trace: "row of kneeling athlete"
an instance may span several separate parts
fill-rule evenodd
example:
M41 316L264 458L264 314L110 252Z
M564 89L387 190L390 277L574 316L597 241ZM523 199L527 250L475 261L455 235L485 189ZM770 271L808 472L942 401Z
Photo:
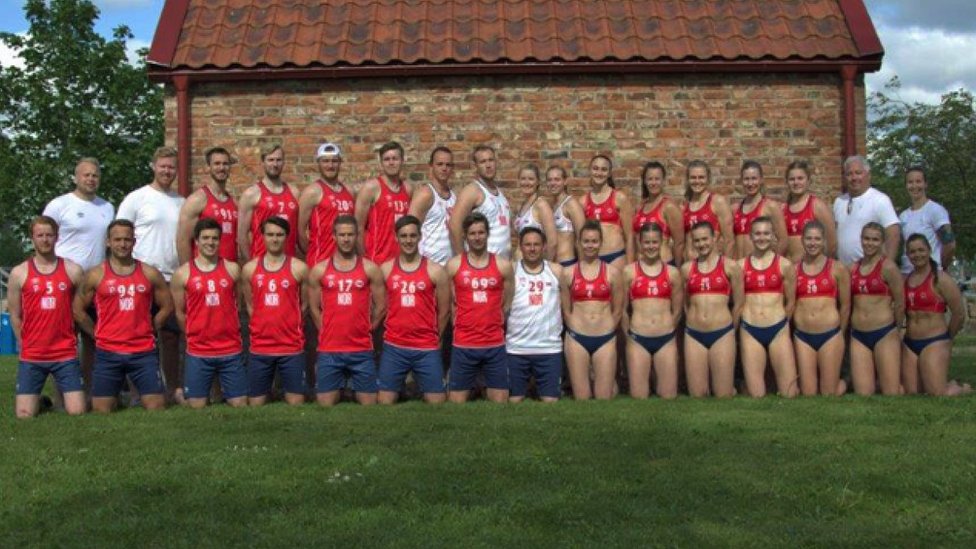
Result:
M905 277L883 253L884 228L870 223L862 229L863 258L849 269L825 255L825 228L816 220L803 227L803 259L795 264L775 252L772 220L761 215L751 222L752 253L735 261L718 252L713 226L705 221L690 228L690 241L698 257L678 267L661 259L662 227L650 222L639 229L639 259L618 269L598 258L603 235L599 221L587 221L578 234L579 261L569 268L545 260L546 233L534 226L519 232L519 259L512 261L488 252L490 221L477 211L462 220L465 251L441 266L420 255L421 223L415 216L400 216L394 228L399 254L379 266L358 254L359 228L353 216L337 216L332 227L336 251L312 267L284 252L290 228L286 220L272 216L260 226L266 253L242 266L220 258L221 224L209 218L199 219L193 230L195 257L178 268L168 286L157 270L132 258L134 227L126 220L113 221L107 230L108 260L86 272L53 254L58 224L42 215L30 226L35 255L17 268L25 271L14 289L21 320L15 328L23 346L17 381L17 415L36 413L41 386L49 373L57 380L69 413L85 412L86 399L77 358L75 326L96 341L96 359L90 389L93 410L112 411L126 377L136 387L144 407L157 410L167 405L153 335L173 317L186 336L183 399L192 407L205 407L216 379L226 402L235 406L265 403L277 373L287 402L301 404L306 395L305 311L317 329L314 394L321 405L335 405L347 383L359 404L395 403L410 373L428 402L466 402L480 375L488 400L499 402L524 400L531 381L540 400L559 399L564 362L574 399L611 398L618 393L618 362L625 363L631 397L676 397L681 369L689 396L734 396L737 356L743 373L739 390L753 397L765 396L769 376L780 396L856 393L957 395L971 389L947 379L952 339L963 323L961 296L953 280L932 263L926 237L908 237L907 254L915 269ZM450 321L453 325L448 374L445 379L440 341ZM239 307L246 308L250 335L249 356L244 358ZM373 337L382 324L382 348L377 362ZM848 351L850 383L840 375Z

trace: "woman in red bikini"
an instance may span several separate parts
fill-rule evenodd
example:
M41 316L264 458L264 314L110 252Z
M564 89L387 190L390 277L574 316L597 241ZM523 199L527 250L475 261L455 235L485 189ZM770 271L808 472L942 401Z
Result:
M733 241L733 234L732 225L733 215L727 199L723 196L712 193L709 189L711 176L709 166L702 160L693 160L688 164L686 179L685 202L683 206L683 222L686 238L685 247L685 258L690 260L697 258L697 250L693 244L690 232L693 227L701 222L706 222L711 225L716 239L717 252L727 254L731 252Z
M652 161L644 165L641 180L641 197L642 201L633 218L632 227L635 254L639 254L641 227L652 222L658 225L662 233L662 244L660 250L661 260L676 266L684 255L685 234L681 209L677 203L666 196L664 190L667 175L665 168L660 162Z
M786 181L789 192L787 201L783 206L783 214L785 221L787 236L786 255L791 261L798 262L803 258L806 248L802 236L805 224L815 220L822 225L825 248L823 254L830 257L836 257L836 231L834 219L830 206L813 194L809 188L812 181L808 163L802 160L793 162L787 167Z
M756 161L749 160L744 162L740 171L740 178L745 197L734 207L733 220L733 230L734 234L733 257L741 259L749 255L753 247L751 235L752 222L759 217L767 217L771 221L775 238L773 249L776 253L781 254L785 251L787 235L782 209L782 204L764 195L763 173L762 166Z
M582 204L586 219L599 221L603 235L603 241L598 259L619 269L629 260L633 258L633 246L631 232L632 227L633 207L628 196L624 193L616 189L612 176L612 162L607 155L597 155L590 162L590 189L583 198Z

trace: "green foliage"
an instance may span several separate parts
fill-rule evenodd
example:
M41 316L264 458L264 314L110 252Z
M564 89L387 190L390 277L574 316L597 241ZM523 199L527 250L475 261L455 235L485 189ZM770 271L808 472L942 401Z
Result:
M0 479L0 539L10 546L124 546L135 540L148 546L595 547L830 547L973 547L976 542L976 467L974 461L976 397L942 399L925 397L712 399L582 402L426 406L416 401L386 408L342 404L332 409L278 404L244 410L217 405L202 411L174 409L152 414L135 408L104 417L49 413L28 422L13 419L13 391L0 391ZM954 358L952 377L973 381L976 359L971 355ZM0 357L0 387L13 387L16 359Z
M24 67L0 67L0 199L6 217L19 231L52 198L74 188L71 179L76 161L81 157L94 156L102 162L101 195L117 203L125 193L151 179L149 164L152 150L162 142L162 94L159 88L148 81L144 67L144 57L133 67L126 58L126 41L133 37L126 27L116 28L111 39L104 38L93 30L99 11L89 0L27 0L23 7L30 26L26 36L0 32L0 41L18 52Z
M949 210L956 233L962 236L958 244L961 256L972 257L976 249L976 241L964 237L976 229L976 203L970 193L976 183L976 97L969 91L962 89L943 94L939 105L906 102L896 98L901 83L894 77L883 89L869 97L869 108L873 115L869 123L868 148L873 168L873 183L890 194L899 210L910 205L904 186L904 172L909 167L919 165L926 169L930 197L943 205Z

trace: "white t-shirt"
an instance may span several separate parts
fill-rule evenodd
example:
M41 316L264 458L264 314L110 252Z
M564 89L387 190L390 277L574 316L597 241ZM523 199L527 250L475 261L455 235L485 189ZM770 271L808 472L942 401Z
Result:
M899 219L890 199L885 193L871 187L862 194L853 198L847 193L843 194L836 199L833 206L833 212L837 226L838 258L844 265L849 266L863 257L863 251L861 245L861 232L864 225L870 222L876 222L886 228L899 223Z
M135 258L158 269L168 281L179 264L176 248L176 235L180 209L186 199L171 190L165 193L154 188L150 185L145 185L126 196L119 207L117 217L134 222L136 243L132 253Z
M68 193L55 198L45 207L43 214L51 217L59 223L59 236L55 248L56 255L73 261L86 270L98 265L103 262L105 256L107 227L114 218L114 206L98 196L90 201L80 198L73 193Z
M551 269L548 261L543 261L543 268L539 274L527 273L521 260L515 264L515 288L506 330L506 351L511 354L523 355L554 354L562 351L562 331L563 327L560 300L559 280Z
M448 225L449 219L457 198L453 190L450 190L448 198L444 198L439 195L434 186L428 183L428 187L433 195L433 202L424 220L421 231L421 238L419 249L421 255L443 266L453 256Z
M936 232L940 227L951 224L948 211L941 205L931 200L927 200L917 211L910 208L904 210L899 217L901 224L902 236L905 242L910 235L917 233L924 235L930 244L932 259L941 266L942 245ZM903 273L909 273L914 269L903 252L901 267Z

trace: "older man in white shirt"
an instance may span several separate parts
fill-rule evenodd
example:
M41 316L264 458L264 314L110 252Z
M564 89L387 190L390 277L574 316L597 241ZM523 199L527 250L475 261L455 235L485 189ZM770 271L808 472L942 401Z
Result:
M870 167L866 159L860 156L852 156L843 161L844 177L847 184L847 192L837 197L832 208L837 225L838 259L847 266L851 266L863 256L861 244L861 231L864 225L870 222L876 222L885 227L885 255L896 261L899 244L901 240L899 219L889 196L871 186Z

